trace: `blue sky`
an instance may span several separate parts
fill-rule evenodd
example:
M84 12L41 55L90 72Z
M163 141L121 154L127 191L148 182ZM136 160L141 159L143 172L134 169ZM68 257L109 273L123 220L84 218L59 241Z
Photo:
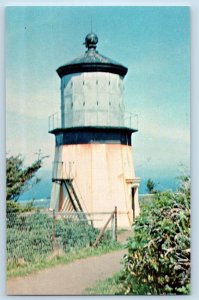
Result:
M61 65L81 54L85 51L83 43L86 35L90 30L90 21L92 16L93 24L93 30L99 37L98 49L100 53L117 61L128 67L128 72L125 78L125 105L127 110L139 114L139 132L132 136L136 174L143 177L174 177L179 174L179 164L184 164L189 170L189 156L190 90L190 45L189 8L185 7L9 7L6 12L6 94L7 116L7 153L12 154L22 153L26 158L27 164L36 158L36 153L40 147L44 154L51 155L46 161L44 167L46 171L51 170L54 150L54 136L48 133L48 116L57 111L60 104L60 80L55 70Z

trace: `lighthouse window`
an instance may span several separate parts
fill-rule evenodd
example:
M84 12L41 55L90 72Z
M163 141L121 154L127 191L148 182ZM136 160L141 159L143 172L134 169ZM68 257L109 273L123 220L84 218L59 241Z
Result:
M83 80L83 84L84 86L84 82Z
M111 106L111 102L109 102L109 106Z
M97 102L97 107L98 105L98 100Z
M73 107L73 102L71 102L71 110Z
M98 84L98 80L97 79L96 84Z
M85 102L83 102L83 106L85 106Z
M110 82L109 80L109 84L110 86Z
M73 82L71 82L71 88L73 86Z

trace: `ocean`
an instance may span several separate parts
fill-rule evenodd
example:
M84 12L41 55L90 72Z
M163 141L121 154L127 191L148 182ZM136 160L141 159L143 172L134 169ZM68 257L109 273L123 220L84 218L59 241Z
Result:
M26 200L18 200L18 201L21 205L25 206L30 203L32 202L33 206L33 207L42 208L49 208L50 204L50 200L49 198L47 199L38 199L30 200L32 199Z
M35 207L48 208L50 204L50 197L52 184L51 180L43 179L37 185L33 186L31 190L28 191L21 195L18 201L20 204L25 205L30 202L33 201L33 206ZM177 188L178 183L177 182L176 178L169 177L163 178L164 177L161 177L157 178L151 178L155 184L155 189L160 191L169 190L175 191ZM146 185L148 178L141 178L141 182L139 188L139 194L146 194L147 190Z

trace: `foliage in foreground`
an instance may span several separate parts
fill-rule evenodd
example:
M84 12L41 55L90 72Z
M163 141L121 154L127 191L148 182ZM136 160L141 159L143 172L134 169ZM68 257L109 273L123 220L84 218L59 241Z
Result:
M11 270L17 267L35 264L50 260L55 255L63 255L78 251L84 248L88 249L94 242L99 233L99 229L94 228L84 220L64 219L57 219L53 227L53 218L49 214L39 213L18 213L11 213L7 214L7 269ZM99 246L108 247L112 248L113 244L111 234L107 231L101 241Z
M97 281L94 287L88 288L84 291L84 295L121 295L122 291L122 285L120 281L120 273L116 273L114 276L107 279L103 281Z
M7 200L6 203L6 212L7 216L11 216L12 214L14 217L14 213L16 215L18 213L28 212L33 210L34 209L33 205L34 201L33 200L27 203L25 206L15 201L9 200Z
M190 180L187 176L183 180L177 193L166 192L157 194L151 205L144 207L140 215L136 220L134 226L134 237L129 240L127 246L128 250L128 254L124 256L123 262L124 266L121 277L121 281L123 285L123 294L150 294L154 295L177 294L190 294Z
M36 213L30 215L22 213L23 214L7 214L7 260L16 262L20 260L31 262L43 259L52 253L54 245L65 252L67 252L74 248L82 248L88 245L94 241L98 232L98 231L90 226L87 222L68 220L56 220L55 234L56 238L53 245L53 219L48 214Z

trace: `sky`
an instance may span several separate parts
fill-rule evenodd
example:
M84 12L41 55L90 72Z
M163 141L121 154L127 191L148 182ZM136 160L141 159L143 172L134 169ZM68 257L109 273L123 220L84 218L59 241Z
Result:
M126 110L139 115L139 131L132 136L133 151L136 175L146 178L174 177L180 175L180 165L184 165L189 172L190 148L190 20L189 7L84 7L7 7L6 12L6 108L7 112L6 129L6 148L9 155L21 153L25 158L25 164L29 163L36 159L38 150L41 149L42 153L49 156L45 161L43 170L50 174L54 152L54 136L48 133L48 116L58 111L60 104L60 79L56 72L57 68L80 55L86 50L83 44L85 36L91 31L91 17L93 31L98 35L99 41L97 49L100 53L115 60L128 67L128 72L124 80L125 87L124 98Z

